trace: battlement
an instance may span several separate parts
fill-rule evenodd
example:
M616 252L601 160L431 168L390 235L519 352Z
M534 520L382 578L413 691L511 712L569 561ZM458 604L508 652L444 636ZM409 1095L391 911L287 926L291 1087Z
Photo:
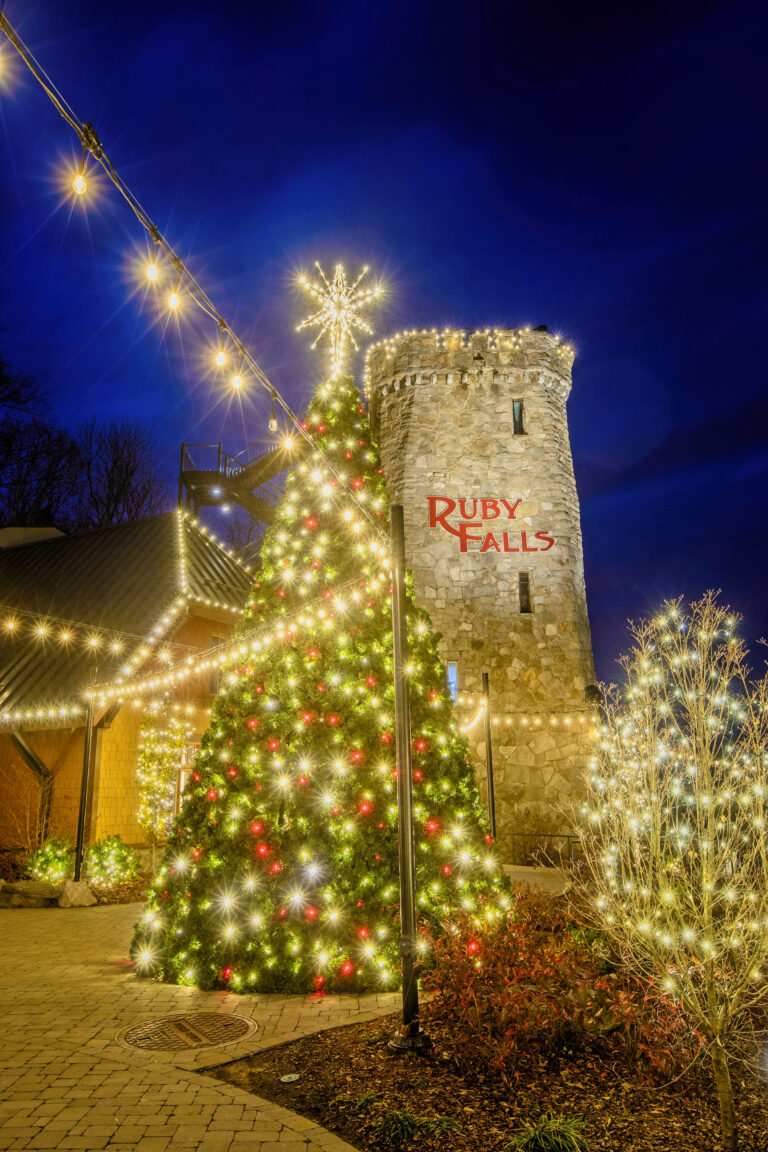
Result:
M381 340L368 348L365 361L364 380L367 398L371 402L375 391L384 392L409 386L462 383L479 389L489 384L518 383L521 372L538 371L549 375L551 382L558 384L565 397L571 388L571 369L575 354L572 346L542 327L536 328L467 330L433 329L410 330Z

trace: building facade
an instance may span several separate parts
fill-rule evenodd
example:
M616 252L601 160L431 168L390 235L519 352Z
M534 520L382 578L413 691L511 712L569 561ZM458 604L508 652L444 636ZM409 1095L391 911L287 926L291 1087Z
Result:
M460 716L475 756L482 788L485 777L485 744L481 694L482 673L489 673L498 838L508 858L516 857L514 837L530 825L545 829L565 826L562 810L575 795L588 757L597 696L585 592L579 508L567 424L566 403L571 387L572 350L543 328L479 332L411 332L372 346L366 361L366 386L371 419L392 501L404 506L407 563L413 572L416 600L428 611L441 638L441 652L457 695Z

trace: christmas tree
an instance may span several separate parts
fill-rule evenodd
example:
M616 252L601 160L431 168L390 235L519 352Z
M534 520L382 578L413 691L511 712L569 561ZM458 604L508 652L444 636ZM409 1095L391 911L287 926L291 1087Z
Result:
M261 991L394 989L399 981L398 859L391 612L387 551L388 504L383 476L359 392L350 377L338 377L318 388L304 424L316 445L287 476L285 495L264 541L252 595L239 630L245 655L226 669L191 782L133 945L139 968L172 982ZM417 882L420 918L437 925L461 910L483 921L500 917L506 903L467 748L454 725L451 697L428 616L415 606L410 588L408 613ZM261 622L284 621L279 641L254 643Z
M386 526L388 509L383 477L358 391L350 377L340 377L319 388L305 421L319 452L288 474L285 495L264 541L255 585L240 629L243 640L258 634L259 623L284 618L286 626L278 646L263 646L227 669L195 769L134 946L140 965L171 981L259 990L361 989L396 986L398 978L398 890L390 587L385 550L362 509ZM456 733L450 696L429 619L409 598L410 678L419 912L426 919L441 923L459 910L494 919L501 909L499 868L490 847L467 745ZM358 510L324 461L345 477L360 506Z

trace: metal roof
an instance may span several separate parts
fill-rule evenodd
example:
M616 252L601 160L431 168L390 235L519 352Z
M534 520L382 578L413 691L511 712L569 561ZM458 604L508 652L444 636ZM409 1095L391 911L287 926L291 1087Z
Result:
M189 598L189 613L204 614L200 601L235 610L242 609L250 588L249 573L182 513L176 510L140 521L69 536L60 536L0 550L0 708L2 712L48 708L79 702L95 668L101 683L116 674L179 600ZM94 652L82 643L64 644L59 638L62 622L86 635L88 629L112 632ZM24 613L23 625L10 634L1 623L15 612ZM32 631L36 623L51 624L48 637L37 639ZM120 641L121 651L111 652L111 640Z

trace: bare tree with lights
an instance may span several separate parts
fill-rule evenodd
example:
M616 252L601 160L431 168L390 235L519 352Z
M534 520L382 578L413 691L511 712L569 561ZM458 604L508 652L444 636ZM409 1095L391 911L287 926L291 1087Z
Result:
M590 772L581 836L599 921L633 969L671 995L706 1041L718 1095L723 1143L730 1152L739 1146L730 1064L754 1038L758 1014L767 1005L766 952L768 945L768 764L766 760L768 678L752 679L744 643L734 634L739 619L709 593L686 608L680 600L667 602L658 618L631 625L633 648L620 660L627 679L624 688L607 692L601 740Z

